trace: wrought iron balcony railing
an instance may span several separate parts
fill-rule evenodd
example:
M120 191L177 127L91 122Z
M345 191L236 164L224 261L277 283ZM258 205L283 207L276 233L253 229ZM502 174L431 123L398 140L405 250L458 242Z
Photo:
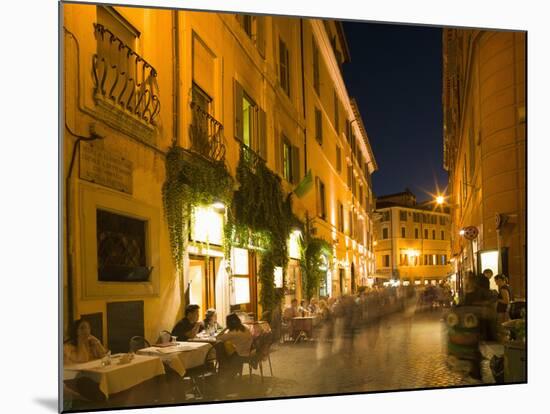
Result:
M190 127L191 150L204 156L205 157L215 161L224 161L226 152L225 142L223 132L223 125L196 103L191 101L190 105L192 116L192 121Z
M154 67L140 56L102 24L94 23L95 34L98 44L97 53L92 56L92 73L94 85L94 97L108 102L136 118L152 126L156 126L156 121L160 112L160 101L158 95L158 85L156 81L157 73Z
M253 150L247 146L241 143L241 157L243 161L248 167L251 171L256 172L258 168L265 167L265 161Z

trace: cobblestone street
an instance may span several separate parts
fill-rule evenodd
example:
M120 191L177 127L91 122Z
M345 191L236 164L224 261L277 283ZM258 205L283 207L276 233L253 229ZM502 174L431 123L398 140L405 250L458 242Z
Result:
M373 323L360 329L353 338L321 342L311 341L277 344L271 355L274 377L270 376L269 365L264 362L264 379L262 383L259 370L254 370L251 379L248 374L248 367L244 368L242 379L238 378L222 385L218 383L216 378L211 378L206 381L204 398L196 399L188 385L174 392L163 392L158 383L150 382L143 384L138 391L121 398L115 398L103 403L103 407L147 405L182 404L209 401L243 400L247 399L381 391L453 386L464 386L480 383L448 369L445 345L445 334L441 320L441 311L417 313L409 320L400 313L385 317L378 323ZM95 408L95 404L87 402L84 406L76 405L74 409Z
M417 314L408 321L400 313L385 318L379 323L363 328L352 338L332 342L318 343L280 344L272 355L274 379L266 378L265 396L281 396L362 392L467 385L474 383L470 378L465 378L449 369L446 362L445 339L440 312Z
M273 377L269 377L269 365L264 363L264 381L262 385L258 370L254 371L251 384L245 374L243 383L228 387L223 399L236 399L314 395L413 389L472 385L480 382L450 370L447 364L446 339L440 311L420 313L409 319L398 313L382 319L380 323L374 323L360 329L354 337L327 342L307 342L278 344L272 355Z

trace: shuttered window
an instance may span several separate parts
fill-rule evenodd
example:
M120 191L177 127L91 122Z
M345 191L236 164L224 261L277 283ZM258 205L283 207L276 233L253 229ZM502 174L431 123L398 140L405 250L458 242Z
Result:
M266 161L268 154L267 143L267 123L265 111L258 107L237 81L235 81L234 86L235 100L234 104L235 118L235 138L243 144L254 151Z
M341 173L342 169L341 150L341 149L337 144L336 149L336 168L339 173Z
M290 71L289 52L285 43L282 39L279 39L279 79L280 85L287 95L290 96Z
M316 108L315 111L315 138L320 145L322 145L323 141L322 117L322 114L320 110Z
M314 89L319 97L320 95L320 73L319 56L319 52L314 40L313 41L313 48L312 46L313 54L313 83Z

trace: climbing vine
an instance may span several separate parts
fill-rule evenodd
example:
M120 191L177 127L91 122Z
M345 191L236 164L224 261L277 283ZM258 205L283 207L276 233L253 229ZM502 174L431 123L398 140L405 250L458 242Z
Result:
M326 240L319 238L312 238L308 237L306 232L306 239L304 242L302 249L300 262L302 271L303 291L305 294L307 299L310 300L315 294L318 291L321 279L326 276L327 268L332 258L332 250L331 246Z
M274 283L274 267L281 266L285 272L288 262L288 251L287 242L292 227L301 224L292 212L290 195L285 196L282 189L280 178L267 168L263 160L250 150L243 146L236 176L240 186L234 197L234 233L236 242L245 242L250 240L260 247L261 263L259 270L259 278L262 286L260 294L260 303L265 311L271 312L275 307L279 305L283 295L283 289L276 289Z
M232 200L234 182L223 161L215 161L209 160L197 154L192 155L177 145L173 145L169 150L166 157L166 179L162 189L163 202L169 233L172 256L177 269L181 269L183 256L189 237L189 224L193 206L209 205L216 201L221 201L229 208Z

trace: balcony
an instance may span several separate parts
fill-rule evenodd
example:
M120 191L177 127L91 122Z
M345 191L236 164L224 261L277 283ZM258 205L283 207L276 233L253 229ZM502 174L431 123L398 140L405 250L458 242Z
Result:
M195 102L191 101L190 105L191 111L191 117L192 121L189 128L191 145L190 150L203 156L208 159L215 161L224 161L226 153L225 139L223 133L223 125L199 105Z
M158 122L161 104L158 95L157 72L153 66L140 56L107 28L101 24L94 23L94 34L97 41L97 53L93 55L92 60L93 96L99 113L112 126L138 138L150 141Z

